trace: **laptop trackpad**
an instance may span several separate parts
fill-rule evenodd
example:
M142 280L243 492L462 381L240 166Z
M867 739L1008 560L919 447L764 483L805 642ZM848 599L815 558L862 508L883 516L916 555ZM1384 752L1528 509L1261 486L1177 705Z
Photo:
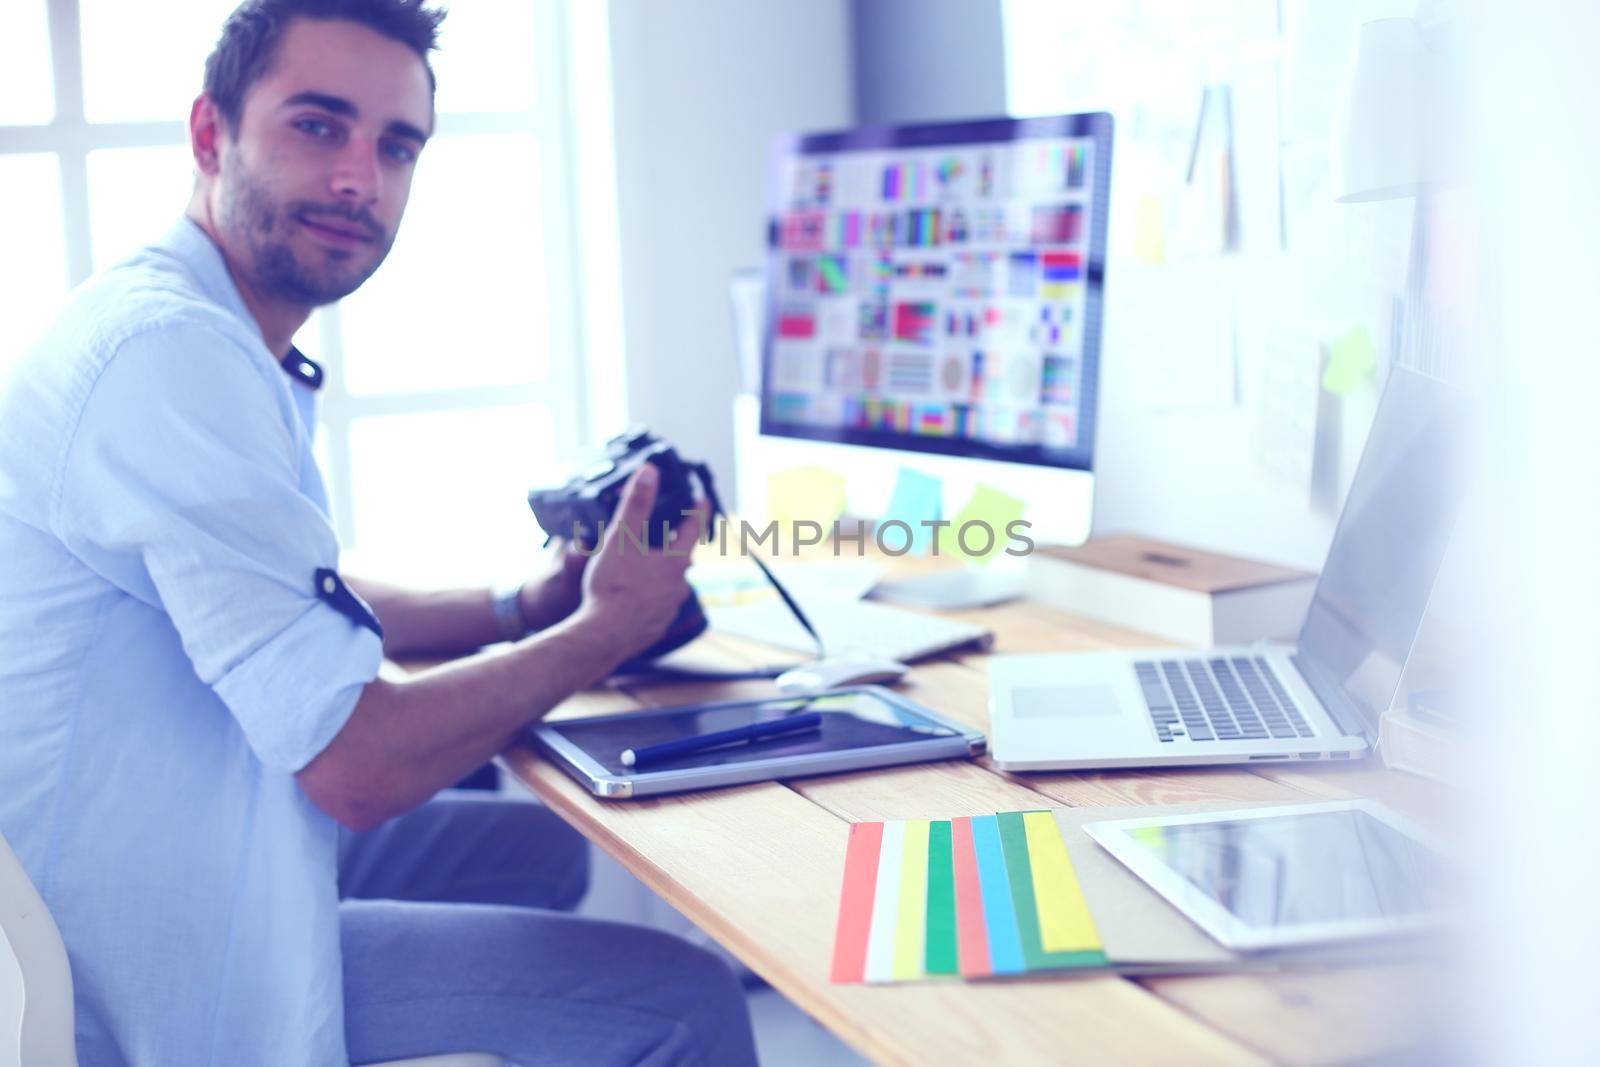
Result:
M1062 686L1061 685L1022 687L1013 690L1011 697L1013 715L1020 719L1078 719L1118 715L1120 710L1115 687L1099 685Z

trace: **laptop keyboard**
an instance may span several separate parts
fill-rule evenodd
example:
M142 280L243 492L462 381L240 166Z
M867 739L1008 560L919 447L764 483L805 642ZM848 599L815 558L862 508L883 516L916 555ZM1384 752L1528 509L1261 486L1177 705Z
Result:
M1134 665L1147 708L1161 742L1184 736L1196 741L1312 738L1315 734L1263 657L1225 656L1203 658L1137 661Z

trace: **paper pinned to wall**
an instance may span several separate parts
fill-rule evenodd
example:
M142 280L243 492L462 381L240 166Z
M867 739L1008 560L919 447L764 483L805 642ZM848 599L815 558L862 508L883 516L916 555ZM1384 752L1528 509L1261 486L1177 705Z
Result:
M1145 265L1161 266L1165 259L1164 211L1162 201L1156 196L1146 194L1138 197L1135 209L1133 236L1131 251L1134 258Z
M1284 323L1249 322L1245 337L1257 364L1253 385L1253 452L1262 471L1273 481L1309 496L1313 477L1319 405L1319 344L1309 332Z

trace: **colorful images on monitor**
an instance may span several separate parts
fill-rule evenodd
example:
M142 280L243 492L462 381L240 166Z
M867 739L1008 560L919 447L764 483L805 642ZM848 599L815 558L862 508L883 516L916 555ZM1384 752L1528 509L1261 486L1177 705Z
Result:
M1084 398L1082 354L1095 159L1092 139L1064 136L962 146L841 150L793 158L776 222L774 337L767 416L781 423L1069 449L1078 444Z
M936 312L935 305L930 302L908 302L894 304L893 323L893 340L918 345L927 345L932 343L935 334Z

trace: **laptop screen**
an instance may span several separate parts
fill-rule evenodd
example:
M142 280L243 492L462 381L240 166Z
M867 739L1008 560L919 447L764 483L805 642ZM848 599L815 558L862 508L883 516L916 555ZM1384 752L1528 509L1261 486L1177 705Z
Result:
M1353 711L1373 733L1395 692L1445 554L1460 493L1455 445L1461 405L1455 390L1421 374L1397 368L1391 372L1299 638L1298 667L1326 707L1342 717Z

